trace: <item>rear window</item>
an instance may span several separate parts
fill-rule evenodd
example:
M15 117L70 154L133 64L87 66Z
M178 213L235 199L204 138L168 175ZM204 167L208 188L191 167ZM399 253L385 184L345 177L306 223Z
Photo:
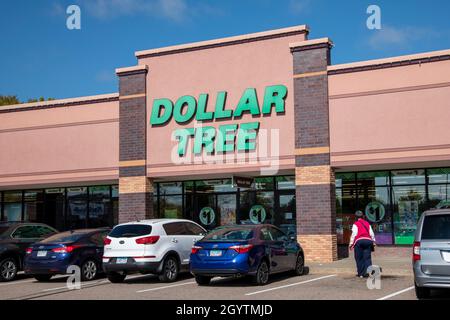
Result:
M450 240L450 215L431 215L425 217L422 232L422 240Z
M86 233L81 233L66 231L68 232L64 232L53 235L40 242L42 243L70 243L79 241L85 234Z
M137 237L141 236L148 235L152 232L152 227L148 225L136 224L135 225L131 224L129 225L121 225L114 228L108 236L110 237L117 238L126 238Z
M253 230L248 228L225 228L221 229L214 230L206 235L203 241L242 241L249 240L253 238Z

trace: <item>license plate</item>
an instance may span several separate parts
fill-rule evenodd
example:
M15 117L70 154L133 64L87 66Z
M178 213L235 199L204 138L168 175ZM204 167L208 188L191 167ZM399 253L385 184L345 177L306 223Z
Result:
M450 262L450 251L442 251L442 255L443 259L447 262Z
M47 251L38 251L37 253L37 257L45 257L47 255Z
M127 263L127 260L129 259L125 258L117 258L116 260L116 264L123 264Z
M211 250L210 252L210 256L215 257L223 256L222 255L222 250Z

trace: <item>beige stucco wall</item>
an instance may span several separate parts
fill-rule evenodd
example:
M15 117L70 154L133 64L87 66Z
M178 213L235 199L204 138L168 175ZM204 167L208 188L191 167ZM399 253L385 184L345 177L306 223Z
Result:
M109 181L118 178L118 101L96 103L44 109L5 113L0 114L0 150L2 150L0 158L0 188L7 189L25 186L35 186L66 183L70 182Z
M180 96L191 95L197 98L202 93L209 93L208 111L213 111L217 92L222 91L228 91L226 108L234 110L244 90L250 87L256 88L260 106L262 105L265 86L280 84L287 86L286 111L284 115L278 115L272 110L272 116L255 118L248 114L244 115L240 120L215 121L206 123L217 128L220 124L260 121L260 129L279 129L280 142L279 159L279 169L294 168L294 132L292 76L293 72L293 62L288 43L302 41L306 37L302 34L261 41L257 41L173 54L144 58L139 60L139 64L147 64L149 70L147 83L148 97L148 118L150 118L151 106L155 98L168 98L175 102ZM193 175L219 173L230 174L242 171L258 171L262 163L188 164L174 166L171 156L172 151L178 143L171 140L172 132L179 126L172 118L171 122L161 127L154 127L148 126L147 136L148 156L147 160L148 176L152 177ZM194 121L182 127L189 128L194 126ZM262 157L270 161L270 152L268 157Z
M434 165L450 165L450 60L367 71L330 75L329 79L331 155L332 165L341 169L363 167L374 169L399 166Z

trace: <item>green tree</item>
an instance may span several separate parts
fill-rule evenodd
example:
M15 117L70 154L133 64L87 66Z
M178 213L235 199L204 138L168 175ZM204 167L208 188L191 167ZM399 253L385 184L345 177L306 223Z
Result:
M0 95L0 106L6 105L10 105L19 104L20 102L17 97L18 96L6 96Z

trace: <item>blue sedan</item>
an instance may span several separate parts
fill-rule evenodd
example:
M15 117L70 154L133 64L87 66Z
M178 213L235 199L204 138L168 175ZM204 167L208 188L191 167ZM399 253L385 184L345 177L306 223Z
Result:
M102 269L103 243L104 239L110 231L109 227L99 229L86 229L61 232L34 244L27 249L24 264L24 270L26 274L32 275L39 281L48 281L53 275L60 274L66 274L68 267L74 265L80 267L82 281L87 281L95 279L98 274Z
M291 271L296 275L302 275L304 271L304 252L295 237L289 237L281 230L274 225L238 225L219 227L209 233L200 241L193 246L190 258L190 270L199 285L208 285L212 278L218 276L225 277L229 276L236 277L248 275L252 277L254 283L258 285L264 285L268 283L270 274L287 271Z

